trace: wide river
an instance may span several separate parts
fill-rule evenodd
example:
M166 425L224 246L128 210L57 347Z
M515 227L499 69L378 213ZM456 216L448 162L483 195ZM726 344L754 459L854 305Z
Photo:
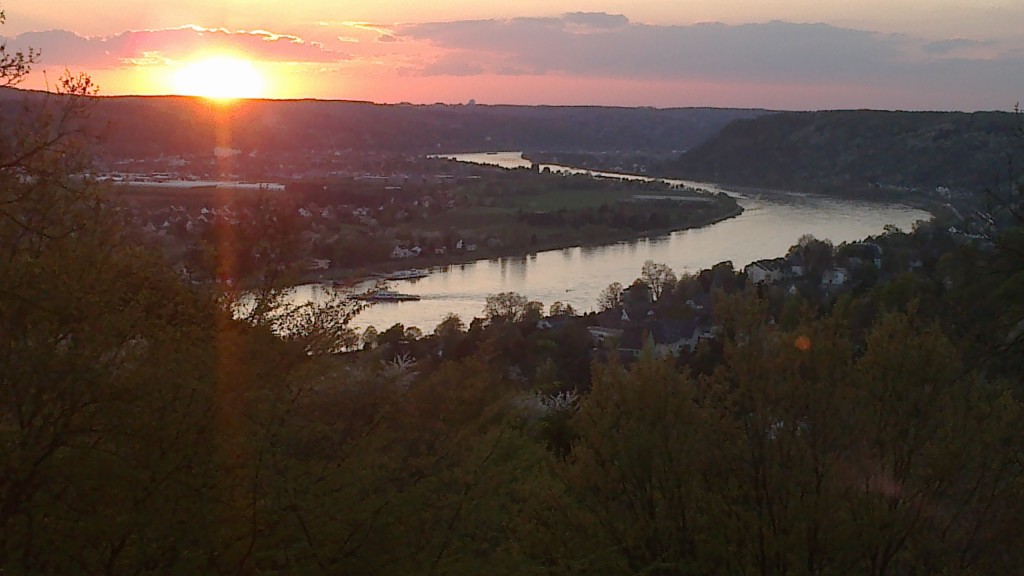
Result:
M627 285L637 278L646 259L666 264L678 273L698 271L729 260L738 270L756 260L781 256L805 233L840 244L879 234L887 224L908 230L916 221L930 219L929 213L903 205L839 199L798 193L728 193L736 198L745 210L740 216L703 228L680 231L666 235L599 246L546 251L520 257L490 259L432 269L428 278L391 283L396 291L420 295L421 301L377 304L357 315L352 327L362 330L371 325L382 331L398 322L430 332L451 311L467 322L481 315L488 295L512 290L547 305L559 301L570 304L580 313L594 309L598 294L613 281ZM491 154L465 154L446 156L459 161L513 168L531 166L518 152ZM296 287L296 300L318 299L324 292L319 284ZM713 184L669 180L713 191L722 191ZM551 169L583 174L591 172L550 165Z

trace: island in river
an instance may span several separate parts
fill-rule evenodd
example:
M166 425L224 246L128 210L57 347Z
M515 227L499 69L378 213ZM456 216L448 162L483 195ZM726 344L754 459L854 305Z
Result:
M534 169L507 169L474 166L474 173L455 176L441 207L429 196L418 198L395 211L392 198L372 211L365 210L354 231L362 240L361 255L374 254L374 258L352 267L343 258L333 262L338 265L310 272L309 280L358 278L399 269L453 264L494 257L519 256L554 249L608 244L643 237L659 236L675 231L706 226L739 215L743 209L732 196L664 182L599 177ZM451 172L466 171L465 164L447 166Z
M676 183L602 177L526 167L514 169L475 165L443 159L423 157L408 161L388 176L349 175L316 182L289 184L286 191L236 190L224 195L217 187L192 187L187 190L151 189L143 185L123 186L111 191L124 200L138 223L161 246L186 277L201 283L216 278L243 286L265 282L267 273L275 274L278 284L357 279L397 270L455 264L486 258L527 255L551 249L609 244L710 225L740 214L742 209L734 198L720 192L710 192Z

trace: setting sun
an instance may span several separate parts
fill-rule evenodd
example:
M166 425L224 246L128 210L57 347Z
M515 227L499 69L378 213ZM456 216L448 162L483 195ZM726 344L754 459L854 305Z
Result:
M265 96L265 81L263 76L250 61L232 56L218 56L199 60L186 64L173 75L173 88L177 94L197 96L221 100L227 100L239 98L257 98Z

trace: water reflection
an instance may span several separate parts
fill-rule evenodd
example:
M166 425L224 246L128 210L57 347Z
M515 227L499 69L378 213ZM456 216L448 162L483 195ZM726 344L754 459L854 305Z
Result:
M503 280L521 283L526 280L528 265L528 257L523 256L521 257L508 257L499 259L500 269Z

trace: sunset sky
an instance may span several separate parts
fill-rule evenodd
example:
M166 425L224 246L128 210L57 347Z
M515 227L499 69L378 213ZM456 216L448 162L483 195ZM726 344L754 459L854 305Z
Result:
M423 103L476 101L480 103L756 107L788 109L883 108L887 109L1008 110L1024 98L1024 0L1003 0L625 0L475 2L448 0L415 3L402 0L347 1L137 0L0 0L8 21L0 30L10 49L40 48L43 59L24 87L42 88L66 69L91 73L105 95L190 93L288 98L320 98Z

